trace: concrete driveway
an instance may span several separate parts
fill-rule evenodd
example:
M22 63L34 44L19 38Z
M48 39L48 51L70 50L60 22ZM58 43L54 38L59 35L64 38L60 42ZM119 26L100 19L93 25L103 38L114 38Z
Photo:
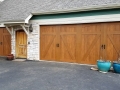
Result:
M111 73L111 72L104 74L97 71L94 71L90 70L90 66L85 66L73 64L62 63L44 62L43 61L41 62L30 61L20 62L8 61L0 60L0 90L120 90L120 74Z

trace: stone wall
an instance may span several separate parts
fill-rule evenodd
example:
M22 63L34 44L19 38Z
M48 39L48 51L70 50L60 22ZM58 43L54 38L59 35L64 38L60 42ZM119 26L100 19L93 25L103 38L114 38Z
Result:
M39 50L40 52L39 47L39 25L35 24L32 24L33 30L33 32L30 32L30 33L28 37L28 42L31 44L28 44L28 48L27 49L28 55L27 56L29 60L39 60Z
M14 30L13 35L11 35L11 53L15 55L13 56L17 55L15 53L15 32Z

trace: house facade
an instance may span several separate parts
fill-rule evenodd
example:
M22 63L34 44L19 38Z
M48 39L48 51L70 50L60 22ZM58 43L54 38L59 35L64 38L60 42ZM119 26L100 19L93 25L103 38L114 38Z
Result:
M55 0L52 2L49 0L44 0L44 6L40 3L37 4L34 0L30 3L28 5L30 9L25 8L21 10L22 5L24 7L24 3L26 7L27 7L25 3L30 0L23 1L22 3L17 10L20 10L20 12L17 12L18 17L12 17L16 15L14 8L14 5L10 7L11 6L7 6L12 10L13 8L13 13L8 16L10 17L4 15L10 12L10 11L6 12L0 11L2 17L0 20L11 35L11 53L14 54L15 58L25 58L29 60L45 60L49 61L68 62L72 63L89 64L96 64L96 61L101 58L104 59L110 60L112 61L117 59L120 53L120 49L119 45L120 41L120 9L119 0L113 1L115 0L107 0L103 2L101 1L103 0L96 0L96 2L91 2L91 0L86 1L86 0L83 2L79 0L75 0L71 3L70 0L66 0L65 2L61 0L58 2ZM1 8L8 4L12 5L10 2L15 0L10 0L2 2L3 6L0 7ZM17 3L22 1L19 0L15 2ZM23 14L23 11L27 11L25 12ZM33 5L35 4L36 6Z

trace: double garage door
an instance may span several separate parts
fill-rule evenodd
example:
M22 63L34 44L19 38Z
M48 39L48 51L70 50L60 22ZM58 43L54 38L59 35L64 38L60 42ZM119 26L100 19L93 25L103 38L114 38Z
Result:
M11 53L11 36L8 31L4 28L0 28L0 56L5 56Z
M63 25L56 25L44 26L40 26L40 59L42 60L46 60L64 62L68 62L86 64L96 64L96 61L101 58L103 59L110 60L112 61L117 59L120 54L120 23L118 22L114 22L116 23L103 23L89 24Z

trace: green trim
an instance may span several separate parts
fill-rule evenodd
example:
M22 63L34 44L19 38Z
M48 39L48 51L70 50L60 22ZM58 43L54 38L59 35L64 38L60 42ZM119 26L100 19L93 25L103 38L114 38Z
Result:
M33 20L44 19L51 19L60 18L64 18L77 17L90 16L104 15L115 14L120 14L120 9L112 9L108 10L98 10L92 11L78 12L68 13L54 14L40 15L35 15L29 20Z

